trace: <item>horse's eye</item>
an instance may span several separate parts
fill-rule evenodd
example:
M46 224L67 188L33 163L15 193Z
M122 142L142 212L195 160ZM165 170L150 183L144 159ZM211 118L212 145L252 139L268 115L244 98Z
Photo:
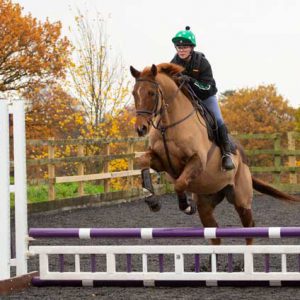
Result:
M148 91L148 95L152 97L153 96L156 94L152 91Z

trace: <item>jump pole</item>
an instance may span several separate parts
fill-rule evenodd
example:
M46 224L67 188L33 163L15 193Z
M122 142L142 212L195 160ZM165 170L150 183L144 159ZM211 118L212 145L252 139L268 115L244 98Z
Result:
M128 239L132 238L139 239L154 239L159 238L163 239L182 238L202 238L206 239L221 238L300 238L300 227L258 227L242 228L238 227L218 228L212 228L192 227L182 228L176 227L178 228L29 228L29 237L36 239L45 238L49 239L56 238L77 238L82 239L111 238L115 239L120 238L124 238Z
M32 283L36 286L124 286L300 286L300 245L256 245L252 246L240 245L172 245L142 245L124 245L70 246L66 245L62 246L29 246L29 254L39 256L40 277L34 277ZM55 239L59 238L66 239L153 239L200 238L204 239L221 238L236 238L240 239L249 238L300 238L300 228L296 227L218 228L205 228L193 227L191 228L31 228L28 235L33 239ZM228 262L227 272L218 270L218 254L227 256ZM74 271L64 271L64 256L74 256ZM200 271L200 262L208 254L211 258L211 271ZM276 255L280 257L279 267L281 271L272 271L270 267L270 255ZM233 262L235 255L242 255L243 267L241 271L235 272ZM187 255L194 256L194 271L185 270L185 260ZM254 256L260 256L264 262L264 271L256 270ZM49 269L49 259L52 255L59 258L57 269ZM288 266L288 260L290 256L296 259L297 270L290 270ZM173 261L168 259L172 271L164 272L164 261L166 256L173 257ZM97 257L105 256L105 262L101 270L97 266ZM82 270L81 256L90 266L90 271ZM142 265L137 266L131 262L133 256L140 257ZM121 270L117 268L121 256L124 256L123 267L127 270ZM153 256L157 258L156 264L159 268L155 271L149 271L153 266ZM151 258L150 267L148 259L149 255ZM88 263L88 256L90 256L90 262Z

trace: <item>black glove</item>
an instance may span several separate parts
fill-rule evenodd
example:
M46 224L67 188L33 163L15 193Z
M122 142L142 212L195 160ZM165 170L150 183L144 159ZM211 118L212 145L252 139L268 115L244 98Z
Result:
M192 80L193 78L189 76L184 74L180 74L178 77L179 80L186 82L194 82Z

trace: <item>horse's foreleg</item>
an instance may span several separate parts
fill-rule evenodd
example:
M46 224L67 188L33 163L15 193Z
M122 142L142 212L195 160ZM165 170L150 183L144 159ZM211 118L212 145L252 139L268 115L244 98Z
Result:
M202 164L200 159L198 155L194 154L190 159L186 165L183 171L177 180L176 180L174 188L176 193L177 193L179 206L180 210L184 212L189 215L194 214L196 211L196 205L192 199L188 199L186 194L185 192L190 182L198 176L202 170Z
M143 188L147 189L151 194L150 196L146 197L145 201L151 210L155 212L160 210L161 206L160 202L158 198L154 193L154 189L152 183L152 179L150 173L150 168L151 168L157 171L162 171L163 167L159 159L152 150L149 150L143 155L139 158L138 162L141 169L142 180L142 184Z

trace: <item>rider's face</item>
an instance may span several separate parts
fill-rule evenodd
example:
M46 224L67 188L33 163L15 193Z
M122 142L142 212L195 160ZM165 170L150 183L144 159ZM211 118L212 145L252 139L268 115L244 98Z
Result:
M180 58L184 60L189 58L191 54L192 50L193 47L191 46L176 46L177 53Z

